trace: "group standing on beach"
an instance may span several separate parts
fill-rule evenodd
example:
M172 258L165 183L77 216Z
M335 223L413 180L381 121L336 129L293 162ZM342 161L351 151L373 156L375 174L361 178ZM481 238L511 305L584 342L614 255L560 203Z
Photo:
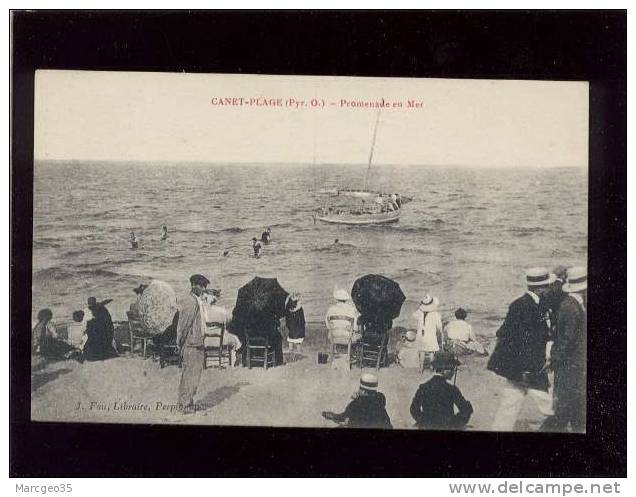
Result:
M529 268L525 273L527 291L510 304L505 320L497 332L497 342L486 367L506 380L492 427L496 431L512 431L527 396L531 397L545 418L541 429L548 431L585 431L586 382L587 272L583 266L552 272L542 268ZM455 310L455 319L444 325L439 309L439 298L426 294L414 315L416 327L404 334L396 360L403 367L418 367L422 372L428 364L434 372L433 377L418 388L409 409L417 427L428 429L460 429L468 423L474 408L453 382L459 363L456 356L470 353L487 354L466 319L468 313L462 308ZM180 357L181 374L177 401L183 413L193 412L195 398L205 360L204 348L211 323L227 324L227 311L215 304L220 290L208 290L209 281L204 275L196 274L190 277L191 291L185 299L180 300L173 324L166 332L171 332ZM93 296L87 300L88 309L74 312L67 342L59 338L49 309L42 309L32 332L33 352L49 359L105 360L117 355L113 322L106 306L111 300L99 302ZM347 290L335 289L334 302L328 309L324 319L330 343L351 344L361 340L366 333L388 333L392 323L360 315ZM386 409L386 399L378 390L378 376L368 373L361 376L359 391L341 414L324 411L324 418L353 427L392 427ZM284 318L288 329L289 348L295 358L305 337L305 319L300 295L293 293L286 298ZM268 324L258 322L258 333L267 338L274 351L276 366L283 363L282 340L277 319ZM240 362L246 339L230 328L225 337L233 353L233 366ZM140 298L146 287L140 285L134 291ZM131 312L138 312L139 298L131 306ZM554 373L554 389L550 388L549 373Z

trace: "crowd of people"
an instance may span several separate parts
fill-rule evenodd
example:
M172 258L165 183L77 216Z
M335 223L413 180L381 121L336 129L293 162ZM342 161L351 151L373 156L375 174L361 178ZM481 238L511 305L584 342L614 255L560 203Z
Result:
M545 418L542 429L552 431L584 431L586 399L586 343L587 272L584 267L560 268L551 273L544 268L529 268L525 273L527 291L511 303L503 323L496 333L497 341L486 368L506 380L492 427L496 431L512 431L527 395L532 398ZM473 411L472 405L450 381L456 374L459 356L469 354L488 355L466 319L468 314L462 307L454 311L455 319L445 323L439 310L439 298L426 294L413 315L415 326L402 334L396 360L401 367L416 367L423 372L428 365L434 372L433 377L419 387L411 403L411 414L417 426L429 429L459 429L467 424ZM206 341L215 336L210 330L221 326L226 330L223 341L230 347L232 365L244 364L245 343L248 338L240 327L232 325L229 313L216 303L221 290L207 288L210 282L204 275L196 274L190 277L191 292L178 302L178 310L171 325L154 339L159 346L169 343L177 345L182 370L177 401L185 414L194 411L193 402L204 366ZM105 301L99 302L91 296L85 310L75 311L66 341L59 338L49 309L41 310L32 332L33 352L52 359L103 360L118 355L113 323ZM374 334L391 332L391 320L380 321L360 314L346 289L335 289L333 296L335 301L326 311L325 322L329 343L351 344L360 341L370 329ZM343 413L324 412L325 418L354 427L390 427L385 398L378 390L377 376L367 373L361 377L359 390ZM286 298L283 317L288 331L287 339L292 360L297 358L304 340L306 323L300 295L293 292ZM254 328L273 347L275 365L283 364L283 342L278 319L259 322ZM139 314L139 301L147 286L141 285L133 290L139 298L130 306L130 315ZM261 238L269 240L271 233L268 229ZM554 377L552 389L549 377L552 373Z

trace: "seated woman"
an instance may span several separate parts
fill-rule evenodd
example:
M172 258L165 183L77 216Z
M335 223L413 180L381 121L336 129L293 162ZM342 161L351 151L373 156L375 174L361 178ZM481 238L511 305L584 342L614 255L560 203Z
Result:
M446 348L456 355L466 355L474 353L482 355L488 355L482 344L478 342L470 324L466 322L467 313L463 308L458 308L455 313L456 319L447 323L445 329L448 340Z
M57 330L52 320L53 315L51 309L42 309L38 314L38 321L32 331L32 353L38 354L47 359L54 360L60 360L69 358L80 351L74 347L66 343L58 337Z

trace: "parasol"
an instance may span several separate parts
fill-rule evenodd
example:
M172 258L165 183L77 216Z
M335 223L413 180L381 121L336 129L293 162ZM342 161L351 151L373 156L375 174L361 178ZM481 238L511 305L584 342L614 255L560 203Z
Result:
M380 275L368 274L356 280L352 288L352 299L356 307L362 316L379 316L390 319L394 319L399 316L405 297L398 283L390 279Z
M172 287L167 283L160 280L153 280L143 292L139 300L139 313L144 326L149 334L154 335L163 333L167 327L171 325L175 314L177 310L177 300L176 295Z
M256 277L238 290L237 300L233 312L232 325L235 330L242 334L266 333L267 329L275 326L280 318L285 314L285 304L288 294L281 286L276 278L264 278Z

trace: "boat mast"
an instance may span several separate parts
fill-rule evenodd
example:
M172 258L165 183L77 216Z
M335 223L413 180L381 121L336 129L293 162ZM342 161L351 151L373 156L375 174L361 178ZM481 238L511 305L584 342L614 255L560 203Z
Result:
M365 175L364 186L364 191L368 190L369 173L370 173L376 139L378 125L381 111L382 107L379 106L374 129L371 148L369 157L368 162L368 167Z

